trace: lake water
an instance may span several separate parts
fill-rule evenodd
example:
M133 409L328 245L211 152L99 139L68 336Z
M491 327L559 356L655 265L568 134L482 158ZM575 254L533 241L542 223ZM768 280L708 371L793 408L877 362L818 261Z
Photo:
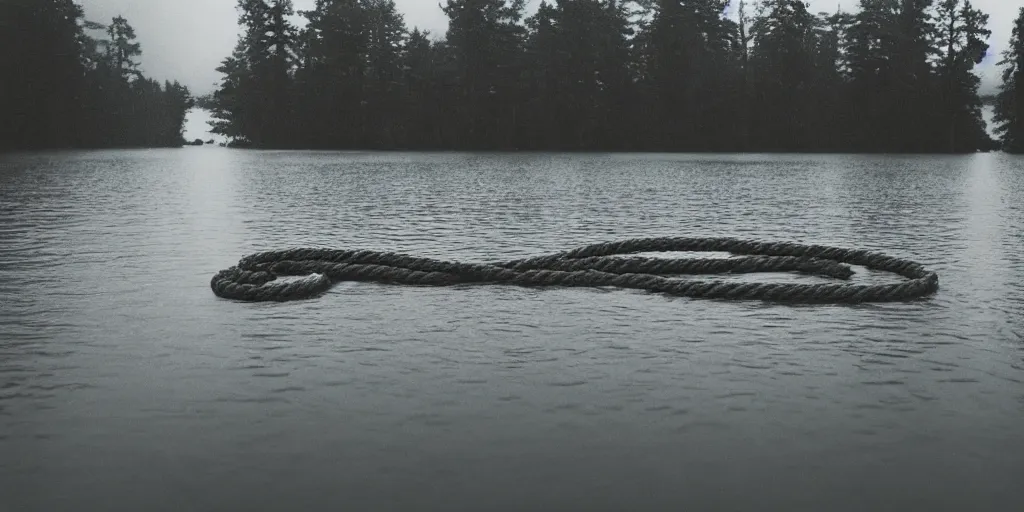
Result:
M19 154L0 159L0 511L376 510L1012 510L1024 499L1024 158L992 153L967 156L510 154L263 152L202 147L171 150ZM463 261L490 261L545 254L595 242L652 236L730 236L865 248L919 261L939 273L941 290L931 299L897 304L804 306L685 299L617 289L537 289L496 285L433 289L344 282L314 301L251 304L220 300L209 289L211 275L255 251L296 246L379 249ZM814 279L784 274L743 276L744 281ZM855 282L890 279L860 272Z

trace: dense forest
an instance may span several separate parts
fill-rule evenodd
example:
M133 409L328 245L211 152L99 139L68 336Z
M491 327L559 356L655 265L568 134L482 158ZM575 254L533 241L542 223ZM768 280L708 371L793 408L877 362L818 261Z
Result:
M584 150L961 152L998 148L1024 153L1024 77L1024 7L1016 20L1010 45L1002 57L1003 82L998 94L984 101L994 106L998 143L986 135L976 67L988 53L988 17L965 0L861 0L857 12L811 13L801 0L734 0L738 12L726 15L730 0L560 0L543 3L528 17L523 0L441 0L450 24L445 35L409 30L392 0L317 0L312 10L295 13L290 0L238 0L242 33L234 51L218 69L224 76L217 90L200 105L214 113L213 132L227 136L235 145L268 148L496 149ZM106 25L88 21L74 0L0 0L0 70L0 148L181 146L184 117L195 102L184 85L147 79L138 69L142 50L128 21L118 16Z
M70 0L0 0L0 70L0 150L90 147L142 147L181 146L184 120L192 102L189 91L177 82L160 84L139 72L139 59L142 52L133 29L125 18L117 17L107 24L85 21L81 7Z
M858 12L813 13L799 0L738 1L738 16L727 17L728 0L562 0L543 2L533 16L525 17L524 0L443 0L449 26L443 38L407 27L393 0L317 0L313 10L294 13L291 0L238 0L242 33L235 49L219 69L224 78L209 104L215 115L213 130L242 145L266 148L384 148L745 151L967 152L998 147L985 130L976 67L988 53L988 17L965 0L861 0ZM1009 84L999 96L1000 119L1009 126L1019 123L1017 89ZM1020 74L1020 23L1006 60L1011 82ZM1012 149L1024 144L1015 127L1004 138ZM305 21L295 26L295 13Z

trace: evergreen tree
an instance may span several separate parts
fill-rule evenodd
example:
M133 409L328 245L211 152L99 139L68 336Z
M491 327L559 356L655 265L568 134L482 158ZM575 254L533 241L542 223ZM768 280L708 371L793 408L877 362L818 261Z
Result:
M1002 74L1002 83L996 99L995 112L995 120L1004 150L1013 153L1024 153L1024 6L1019 11L1018 16L1015 20L1009 47L1004 53L1000 65L1004 68Z
M402 16L397 10L393 0L319 0L312 11L301 13L310 21L300 39L304 48L296 78L301 113L304 117L303 131L316 146L388 148L399 147L409 139L406 123L408 106L404 100L402 70L404 43L407 33Z
M81 103L86 92L83 17L82 9L70 0L4 0L0 5L0 60L0 113L0 148L27 148L64 147L76 145L82 136Z
M753 43L748 60L745 45L742 51L750 69L746 76L747 90L753 92L753 99L747 99L752 118L749 123L752 148L765 150L808 151L837 150L844 145L841 121L846 117L843 106L847 88L844 72L846 58L843 49L850 22L849 17L840 12L830 16L810 14L804 1L796 0L766 0L760 4L760 12L751 25L750 34Z
M811 132L810 138L812 147L820 151L843 151L849 149L848 142L851 138L848 129L850 124L851 114L847 100L849 93L849 65L848 56L845 51L854 17L848 14L840 11L830 15L820 14L815 18L813 43L814 79L807 99Z
M992 143L987 133L981 109L982 103L978 93L980 78L972 72L974 67L982 62L989 47L986 41L991 34L986 28L988 16L973 8L969 0L940 0L937 6L937 28L938 70L941 104L937 106L937 111L941 116L946 136L946 147L949 152L961 152L990 147Z
M811 110L813 89L816 80L815 57L816 45L815 20L801 0L766 0L761 6L761 12L751 26L753 45L750 62L755 80L754 89L755 123L753 129L755 147L789 150L804 150L812 148L816 125L811 121L816 112Z
M442 9L449 19L446 45L454 64L459 95L452 107L461 128L459 146L473 148L516 148L516 129L520 107L524 100L520 85L526 31L522 23L524 0L447 0Z
M861 0L861 11L855 15L851 28L848 48L851 86L850 109L858 114L858 118L852 120L853 149L875 151L928 151L928 140L933 138L934 112L929 103L934 96L932 73L928 59L936 52L931 40L935 29L928 11L932 0Z
M402 56L407 32L403 17L396 9L394 0L366 0L366 27L367 43L365 61L367 66L365 79L366 89L364 98L363 125L366 129L366 135L372 147L395 148L406 138L403 118L407 115L401 104Z
M735 108L739 95L734 73L730 73L736 51L739 28L724 15L729 0L658 0L649 23L645 24L639 41L643 61L641 65L642 118L652 120L653 133L648 133L652 146L657 149L691 150L726 149L734 145L737 125L728 121L737 118Z
M139 70L139 59L143 54L142 47L136 40L135 30L124 17L118 16L105 28L108 39L95 41L95 46L106 50L91 52L95 62L88 67L87 78L93 90L84 103L87 111L87 125L92 127L84 137L87 145L107 147L146 147L181 146L184 141L181 134L186 114L193 104L188 89L178 83L165 82L163 86L157 81L147 78ZM93 24L99 30L103 25Z
M244 29L234 53L218 68L225 76L220 94L215 97L219 104L213 113L218 118L211 124L215 133L236 134L242 142L260 147L286 147L296 142L292 140L293 134L292 74L294 63L295 29L286 18L294 13L291 0L238 0L239 22Z
M306 52L302 57L297 77L301 109L308 138L315 147L353 148L368 145L365 139L363 103L365 96L365 80L367 73L366 55L369 44L367 30L367 14L363 3L358 0L317 0L314 10L301 13L309 20L302 37Z
M239 40L231 56L225 59L216 70L223 75L219 89L214 92L208 104L212 116L214 120L210 122L211 132L228 137L233 144L245 146L251 144L249 137L250 133L246 125L252 115L247 107L254 104L248 97L249 67L245 52L244 40Z
M559 123L561 100L565 94L561 89L563 85L561 63L565 59L560 47L561 42L557 26L559 14L557 8L542 0L535 14L526 20L529 33L526 49L526 59L529 64L524 71L524 92L526 96L523 106L522 123L537 128L521 136L522 143L528 148L559 148L563 143Z
M0 5L0 68L7 70L0 75L0 149L155 146L181 146L183 121L192 101L187 90L179 84L160 85L145 78L139 71L140 46L135 40L135 31L124 17L115 17L109 26L85 21L80 7L68 0L4 0ZM105 31L108 39L90 37L89 32Z
M622 147L629 132L623 129L623 122L630 111L625 107L631 98L632 82L629 69L630 51L627 38L631 35L626 10L615 0L563 0L555 6L542 3L536 14L527 21L532 30L528 46L529 61L527 86L534 101L527 103L525 115L538 129L537 137L523 142L530 145L539 143L548 148L581 149Z
M161 89L142 77L136 59L142 55L141 45L137 42L134 29L124 17L116 16L106 28L107 40L98 41L106 50L99 56L92 79L100 86L92 104L92 119L96 126L93 135L95 144L122 147L140 145L147 132L141 131L137 125L140 121L137 108L151 96L161 94ZM141 122L148 122L147 118L142 118Z
M442 94L442 67L443 63L438 46L431 43L427 32L415 29L409 34L401 60L402 78L401 109L404 114L405 146L412 148L433 148L444 147L443 130L446 110Z
M106 30L110 38L106 45L106 62L111 71L125 83L129 82L131 79L139 76L138 68L139 64L135 59L142 55L141 46L136 40L135 31L124 17L116 16Z
M737 115L737 133L738 149L745 151L751 147L751 125L753 121L751 110L753 91L753 81L750 63L750 50L752 39L750 32L750 19L747 13L747 4L744 0L740 0L737 7L738 21L738 36L735 57L736 78L739 92L737 96L739 100Z
M185 141L183 135L186 116L189 110L196 104L188 88L177 81L165 81L161 99L155 110L159 115L154 134L153 145L175 147L183 145Z

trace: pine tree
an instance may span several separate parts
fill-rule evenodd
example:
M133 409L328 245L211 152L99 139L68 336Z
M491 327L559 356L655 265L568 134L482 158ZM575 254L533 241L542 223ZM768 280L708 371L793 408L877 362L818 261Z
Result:
M630 51L627 38L631 34L625 9L618 2L605 0L562 0L555 7L542 2L536 14L527 21L531 31L528 46L527 86L529 99L523 117L539 128L534 138L522 142L527 145L541 144L545 148L580 149L607 148L623 145L629 132L622 127L630 110L622 108L630 99L631 80L629 67Z
M96 68L96 80L100 85L99 103L94 106L94 119L99 122L94 135L101 140L100 144L118 147L127 147L143 145L150 130L138 125L150 121L144 114L146 109L143 105L150 97L161 93L160 86L144 79L139 71L139 63L136 59L142 56L141 44L137 42L134 29L124 17L116 16L106 28L108 39L100 42L105 49Z
M81 103L87 92L85 77L85 57L82 9L70 0L4 0L0 6L0 110L0 148L66 147L76 145L83 131Z
M442 138L445 107L440 93L441 85L441 63L437 47L431 43L427 32L414 29L409 35L401 60L402 76L401 105L404 116L404 146L411 148L436 148L443 147Z
M563 139L558 123L562 105L560 100L564 95L561 88L564 82L559 64L564 60L561 50L559 33L557 27L558 10L554 5L542 0L533 16L525 19L528 30L528 36L525 50L527 66L524 71L524 92L526 96L521 117L523 124L537 128L521 137L521 143L527 148L557 148L563 144Z
M141 46L136 40L135 30L123 16L116 16L107 28L107 33L110 38L106 45L106 62L114 74L126 83L139 76L139 64L135 59L142 55Z
M658 0L650 22L644 25L639 43L642 49L641 80L643 98L642 117L654 121L649 137L654 148L682 150L723 149L732 145L737 129L725 122L736 119L735 106L739 101L735 73L731 73L739 28L723 15L729 0Z
M291 82L294 63L295 29L286 18L294 13L291 0L237 0L240 11L239 23L245 28L233 55L224 61L217 70L225 74L219 93L214 97L219 106L213 111L216 118L212 125L216 133L233 134L245 143L261 147L285 147L294 144L292 91Z
M813 149L819 151L842 151L848 148L847 142L850 138L848 131L851 115L846 101L849 93L848 73L850 68L845 50L853 17L847 13L840 11L830 15L823 13L816 16L813 36L814 79L807 99L811 132L810 140Z
M516 147L518 114L524 100L521 88L521 82L526 31L522 23L524 0L447 0L442 9L449 19L446 45L456 70L455 82L461 93L453 106L461 131L459 146L470 148L512 148Z
M974 67L982 62L989 47L985 40L992 34L986 27L988 16L973 8L969 0L940 0L936 10L937 34L936 46L939 51L937 66L941 103L936 110L941 113L946 135L946 150L950 152L966 152L991 146L982 115L982 104L978 93L980 78L972 72Z
M933 106L935 94L935 84L929 58L937 52L933 44L934 26L929 11L932 0L861 0L861 11L855 15L847 49L849 55L851 88L850 107L859 116L853 121L852 134L857 138L853 144L854 149L872 151L929 151L934 144L935 112Z
M753 117L751 110L753 91L753 82L750 63L750 49L752 38L750 31L750 20L747 9L747 4L744 0L740 0L737 7L738 21L737 29L738 35L735 56L737 74L739 106L737 114L737 125L738 149L744 151L751 147L751 126L753 122Z
M0 3L0 65L0 134L0 149L91 147L180 146L185 113L191 106L191 96L180 84L165 89L139 73L140 44L135 41L135 31L124 17L115 17L109 26L84 20L81 8L72 2L63 0L6 0Z
M302 56L300 68L297 72L297 85L307 140L313 142L314 147L353 148L367 145L366 134L363 125L364 118L363 107L367 69L366 56L369 44L367 30L367 14L363 4L358 0L317 0L314 10L301 13L309 20L303 38L306 53Z
M398 147L405 136L404 118L407 114L401 107L400 97L401 75L401 63L407 32L403 17L397 10L393 0L366 0L366 28L367 44L365 61L367 66L365 83L366 87L362 120L367 131L366 135L372 147L391 148Z
M249 67L245 52L244 41L240 40L236 46L231 56L225 59L216 70L223 75L220 86L213 94L208 104L214 121L210 122L211 132L228 137L234 145L248 145L252 143L248 138L250 131L247 125L252 115L247 107L253 103L248 98Z
M1015 20L1009 47L1003 54L1003 58L999 64L1003 66L1002 83L997 98L995 109L995 120L1004 150L1013 153L1024 153L1024 6L1019 11L1018 16Z
M761 6L761 12L752 25L753 48L751 55L751 64L755 78L755 102L756 108L755 147L777 150L805 150L812 147L813 128L810 96L815 80L815 20L801 0L766 0Z

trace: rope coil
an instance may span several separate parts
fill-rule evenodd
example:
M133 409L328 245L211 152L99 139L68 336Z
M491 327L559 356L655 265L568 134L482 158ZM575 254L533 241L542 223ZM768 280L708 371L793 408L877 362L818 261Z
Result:
M244 257L237 265L217 273L210 282L214 293L222 298L246 301L284 301L314 298L339 281L363 281L426 286L497 283L525 286L620 287L693 298L832 303L852 303L904 301L932 295L938 290L938 276L915 262L868 251L784 242L749 241L730 238L644 238L590 245L555 254L502 262L476 264L444 261L389 252L303 248L261 252ZM907 280L893 284L859 285L844 283L759 283L668 278L662 276L790 271L847 280L855 273L847 264L898 274ZM650 252L727 252L739 257L699 259L668 259L615 256ZM278 276L308 276L301 280L277 281Z

